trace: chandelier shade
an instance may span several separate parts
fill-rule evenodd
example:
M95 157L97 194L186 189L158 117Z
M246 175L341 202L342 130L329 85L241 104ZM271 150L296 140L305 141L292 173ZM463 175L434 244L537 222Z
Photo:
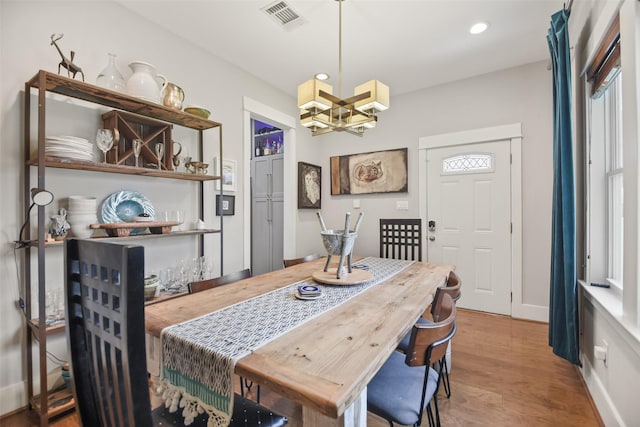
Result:
M298 86L298 107L302 110L307 110L318 109L325 110L331 108L331 102L320 95L320 91L323 91L332 95L332 88L329 84L314 78Z
M378 80L372 80L356 87L354 91L354 95L361 93L369 92L370 96L365 99L355 103L355 108L361 111L369 111L373 110L378 111L383 111L389 108L389 87Z
M315 78L303 83L298 86L298 101L297 105L300 110L300 122L302 126L309 128L314 136L336 131L345 131L355 135L362 136L365 130L375 127L377 122L377 112L389 109L389 87L378 80L371 80L355 88L353 97L342 99L341 93L335 96L331 85ZM339 4L339 93L342 88L342 4L343 0L336 0Z

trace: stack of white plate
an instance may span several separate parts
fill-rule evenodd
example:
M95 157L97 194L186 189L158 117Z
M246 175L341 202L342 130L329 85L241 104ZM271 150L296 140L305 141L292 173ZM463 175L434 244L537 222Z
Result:
M94 161L93 150L93 145L89 143L87 139L70 136L47 136L45 139L45 155L51 157L55 157L86 161Z
M73 235L79 238L90 238L92 235L94 230L89 228L89 224L94 224L98 222L97 215L97 205L95 197L85 196L69 196L68 203L67 220L71 226L71 231Z

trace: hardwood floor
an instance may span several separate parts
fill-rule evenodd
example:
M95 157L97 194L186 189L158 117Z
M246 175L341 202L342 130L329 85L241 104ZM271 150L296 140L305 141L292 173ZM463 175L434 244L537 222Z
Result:
M547 325L460 309L458 313L458 331L453 340L451 374L452 396L448 400L441 390L439 401L442 426L539 426L587 427L604 425L593 408L588 395L574 366L553 354L547 343ZM289 427L301 427L301 407L262 388L261 403L289 417ZM37 419L27 410L0 420L0 427L37 427ZM50 425L56 427L77 427L79 424L75 413L51 421ZM369 413L368 427L384 427L389 425L383 420Z

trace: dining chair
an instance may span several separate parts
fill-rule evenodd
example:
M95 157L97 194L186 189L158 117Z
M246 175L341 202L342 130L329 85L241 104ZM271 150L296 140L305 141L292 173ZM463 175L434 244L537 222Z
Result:
M444 294L442 305L442 321L426 324L416 323L412 329L410 343L405 355L394 351L369 383L367 387L367 407L369 411L387 420L391 427L396 423L404 425L420 426L425 409L431 427L440 425L437 395L441 379L442 361L447 345L456 333L456 312L455 305L450 295Z
M422 219L381 219L379 231L379 256L382 258L413 260L422 261Z
M70 366L74 397L79 418L83 426L138 427L175 424L180 414L168 414L163 406L155 411L151 409L145 345L144 288L144 247L88 240L66 239L65 244L65 276L66 330L71 361ZM282 426L288 422L287 418L273 413L264 407L235 394L231 426ZM206 419L202 418L195 426L206 426Z
M198 292L215 287L235 282L246 278L251 277L251 270L249 269L242 270L218 277L219 278L208 279L200 281L196 281L188 283L188 292L189 294Z
M285 259L283 260L283 264L284 268L286 268L303 263L309 262L317 259L321 258L321 255L317 254L311 254L306 256L297 258L289 259Z
M442 316L442 302L445 294L450 295L455 304L461 296L461 281L458 275L452 270L447 279L445 286L437 288L429 311L430 318L424 315L417 320L417 323L430 323L437 322ZM448 399L451 395L451 390L449 378L449 369L447 360L447 356L450 356L450 343L443 359L443 388ZM411 335L411 332L408 332L397 346L397 350L404 353L408 347Z

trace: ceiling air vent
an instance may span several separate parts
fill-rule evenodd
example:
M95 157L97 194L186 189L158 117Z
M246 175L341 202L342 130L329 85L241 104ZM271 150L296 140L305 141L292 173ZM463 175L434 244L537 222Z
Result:
M269 16L283 28L288 31L293 29L305 23L305 20L294 10L286 2L278 0L260 9Z

